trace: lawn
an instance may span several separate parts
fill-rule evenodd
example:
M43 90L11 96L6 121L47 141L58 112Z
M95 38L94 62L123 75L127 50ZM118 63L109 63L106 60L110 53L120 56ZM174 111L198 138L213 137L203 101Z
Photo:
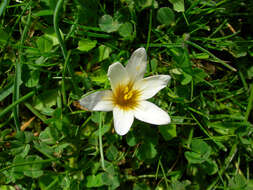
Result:
M99 189L139 190L253 190L253 185L253 63L253 0L247 0L71 0L2 0L0 4L0 190L59 190ZM110 98L105 100L104 92L111 93ZM149 94L140 100L144 93ZM143 106L143 111L136 111ZM125 85L124 80L130 80Z

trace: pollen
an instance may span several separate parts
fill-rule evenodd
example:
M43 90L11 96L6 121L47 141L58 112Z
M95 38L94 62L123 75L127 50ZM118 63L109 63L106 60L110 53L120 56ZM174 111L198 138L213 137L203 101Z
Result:
M134 83L130 82L127 84L123 85L121 84L116 87L113 92L113 103L115 106L119 106L121 108L125 110L132 110L136 108L139 104L139 100L141 92L138 90L133 88L133 84Z

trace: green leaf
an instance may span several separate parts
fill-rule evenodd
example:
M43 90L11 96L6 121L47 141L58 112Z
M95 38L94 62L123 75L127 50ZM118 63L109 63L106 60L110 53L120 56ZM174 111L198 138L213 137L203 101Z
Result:
M100 45L98 48L98 58L97 62L100 62L108 58L109 58L110 54L112 51L112 49L111 48L104 45Z
M171 185L171 190L187 190L187 186L188 186L192 183L188 180L186 180L181 182L179 181L173 181Z
M51 39L45 36L40 36L42 37L39 37L36 41L37 46L39 50L43 53L45 53L51 51L52 47L53 47L53 43Z
M51 39L52 43L53 41L53 46L58 45L59 43L58 39L53 27L51 27L47 28L44 32L45 32L44 36L49 39ZM62 38L63 39L64 39L64 35L60 29L60 34Z
M137 138L135 135L135 133L134 133L131 131L127 133L126 140L128 145L130 146L134 146L138 143Z
M24 163L25 161L25 160L22 156L18 155L13 159L13 164L18 166L13 167L11 171L11 174L14 179L22 179L24 176L23 172L25 171L26 167L26 165L18 165Z
M161 24L170 25L174 23L175 17L173 11L168 7L163 7L159 9L157 13L157 19Z
M58 186L59 177L52 172L47 172L49 173L42 176L38 179L39 188L42 190L50 190L61 189L59 185Z
M2 190L15 190L17 189L13 186L7 185L1 185L0 188Z
M33 161L40 161L42 160L39 156L35 155L31 155L26 158L26 162L30 162L33 164L26 165L28 166L25 168L24 175L29 176L27 177L37 178L43 175L43 171L40 169L42 169L42 165L41 163L32 163Z
M154 144L150 143L151 142L147 142L143 144L142 144L139 149L137 153L137 158L140 160L144 160L142 161L149 160L155 158L156 154L157 156L157 151Z
M167 125L159 126L159 130L163 137L166 141L170 140L175 137L177 136L176 127L176 125L170 124L172 125Z
M102 31L109 33L117 31L119 29L120 25L117 20L115 20L109 15L104 15L100 18L99 22L99 26Z
M97 175L91 175L87 176L86 181L86 187L90 188L95 187L100 187L104 185L103 178L102 180L103 174L104 173L100 173Z
M131 23L127 22L123 24L122 24L119 29L119 31L118 31L121 36L128 39L132 36L133 31L133 27Z
M208 78L208 74L203 70L199 68L194 68L193 71L193 75L194 81L196 84L200 82L203 82L204 81L207 76Z
M107 159L112 161L116 160L118 156L118 152L117 148L113 145L110 145L106 151L106 155Z
M85 39L83 39L78 42L78 47L77 49L81 51L87 52L94 48L95 46L96 48L97 41L95 40Z
M210 156L211 152L211 147L204 141L200 139L196 139L192 141L191 146L192 151L198 153L203 157L209 158L208 157Z
M50 145L51 144L55 144L58 138L58 134L57 130L53 127L47 127L45 130L40 133L39 140L42 142Z
M247 187L247 182L246 180L242 175L238 174L236 175L231 179L229 181L229 185L228 183L229 190L248 190L246 189Z
M41 72L37 70L33 70L29 72L25 77L26 77L26 81L23 82L25 82L25 86L29 88L37 86L39 82L40 73Z
M8 33L7 33L3 30L0 28L0 45L3 44L5 44L7 42L9 35L8 37Z
M157 71L158 62L157 59L153 58L150 62L151 68L151 70L153 73Z
M40 110L40 111L44 111L44 110L46 111L53 106L56 105L57 99L58 94L56 89L51 90L47 89L49 90L43 92L43 93L36 97L35 101L35 105L34 108Z
M169 0L173 5L173 9L178 12L184 12L185 11L184 4L184 0Z
M133 190L150 190L151 189L147 184L143 183L135 183L133 187Z
M108 172L104 172L102 176L103 183L108 186L109 186L110 189L115 189L120 186L120 184L119 177L116 175Z
M213 175L217 173L218 169L218 167L215 161L211 160L209 160L205 161L205 162L201 164L201 168L205 171L205 173L209 175Z
M181 73L183 73L183 77L184 77L182 81L181 80L181 85L185 85L189 84L192 80L192 76L184 72Z
M247 71L248 79L252 79L253 77L253 66L251 66L251 67L247 69Z
M199 164L204 162L207 161L211 153L211 147L206 143L203 140L199 139L194 139L191 144L191 148L192 152L187 151L186 153L185 151L185 156L188 161L189 162L195 164Z
M193 152L187 151L186 153L185 151L185 156L189 163L196 164L200 164L206 161L205 160L205 159L202 158L200 154Z
M136 0L137 5L141 8L139 9L144 9L149 7L152 6L154 1L152 0Z

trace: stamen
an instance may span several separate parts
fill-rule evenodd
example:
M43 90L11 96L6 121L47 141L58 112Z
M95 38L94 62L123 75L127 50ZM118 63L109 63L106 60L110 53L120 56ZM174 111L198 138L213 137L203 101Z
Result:
M127 85L124 90L124 94L128 93L129 91L129 89Z
M118 106L123 109L127 110L130 109L134 109L138 106L139 98L141 92L138 90L133 88L133 85L130 81L128 84L122 85L117 86L113 93L113 100L114 104Z
M133 95L132 91L130 91L130 92L124 95L124 100L129 100Z

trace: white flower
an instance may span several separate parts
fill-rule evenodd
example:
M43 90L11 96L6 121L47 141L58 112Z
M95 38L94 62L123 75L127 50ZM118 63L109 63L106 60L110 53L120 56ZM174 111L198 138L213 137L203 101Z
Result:
M151 124L162 125L170 123L170 116L164 111L151 102L145 101L153 96L166 86L171 77L168 75L159 75L143 78L146 70L147 62L147 56L144 48L138 48L132 55L125 68L121 63L117 62L111 65L108 70L108 75L111 85L112 91L110 90L97 91L83 98L79 101L81 105L91 111L113 111L114 125L117 134L124 135L129 131L134 119L134 117L140 120Z

